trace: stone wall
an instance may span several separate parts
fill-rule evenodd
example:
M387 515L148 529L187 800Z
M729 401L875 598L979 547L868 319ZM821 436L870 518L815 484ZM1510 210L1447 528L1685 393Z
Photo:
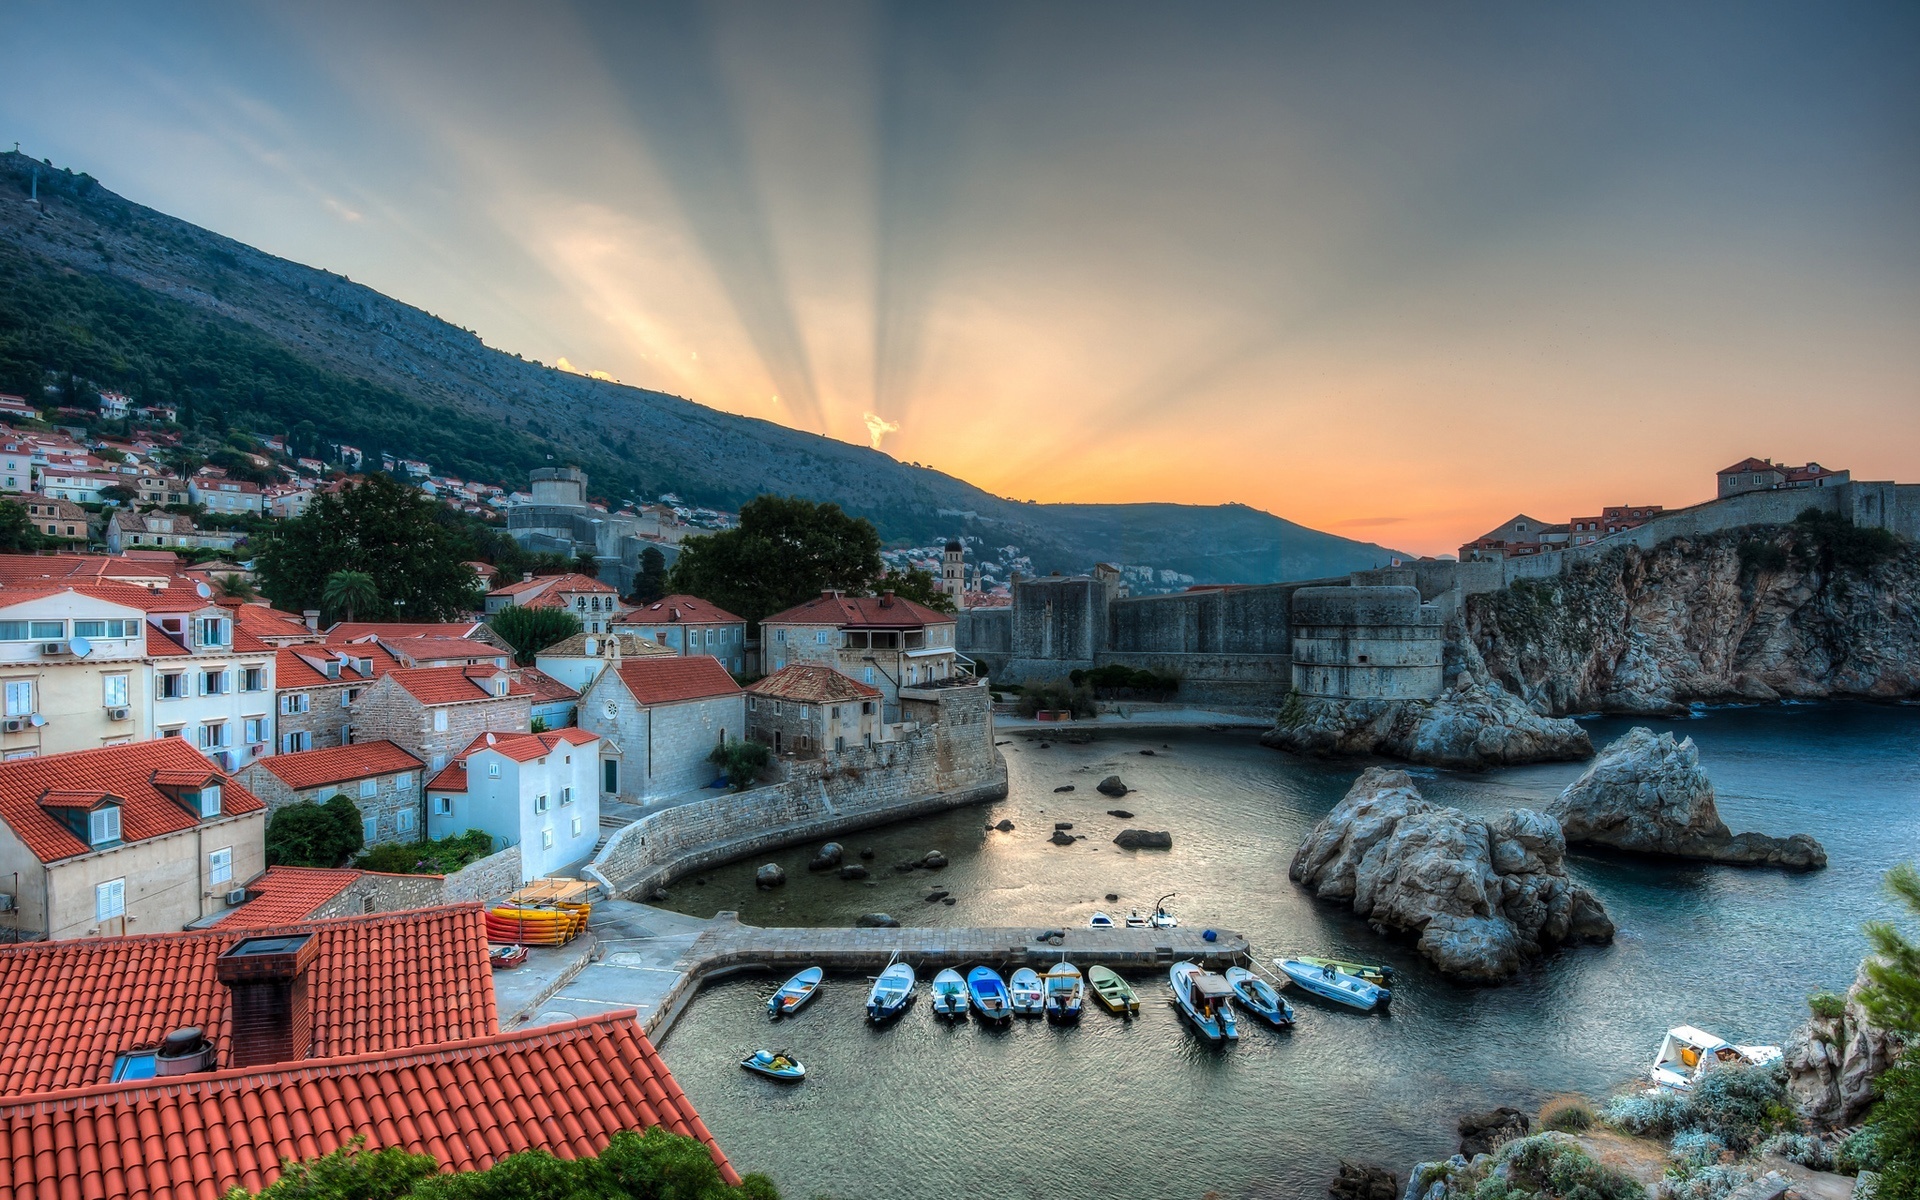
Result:
M1423 604L1417 587L1344 587L1303 588L1293 599L1292 689L1301 695L1346 700L1432 699L1441 695L1444 650L1443 617L1437 605Z
M1095 653L1108 647L1108 611L1115 589L1108 582L1091 576L1053 576L1015 582L1012 587L1010 679L1039 680L1066 676L1072 669L1093 667Z
M359 809L366 845L414 842L425 836L424 807L424 772L418 769L371 777L375 786L373 796L363 795L362 780L348 780L299 791L290 788L262 762L255 762L242 769L235 777L265 802L269 816L288 806L302 802L324 803L336 795L345 795ZM366 836L367 823L372 823L372 836ZM407 782L405 789L397 786L403 777Z
M424 761L429 772L437 771L484 732L527 732L531 724L531 704L528 695L480 698L473 701L431 706L422 703L386 675L363 689L350 708L356 741L389 739ZM436 729L435 714L444 712L446 729Z
M509 894L521 887L521 849L517 846L510 846L487 857L474 861L445 879L444 903L482 902Z
M904 739L819 760L786 764L787 778L776 784L738 793L724 793L650 813L614 834L583 873L614 895L643 896L681 874L779 846L1006 796L1006 764L994 746L990 704L984 688L953 688L936 703L943 719L925 725Z
M311 914L313 919L392 912L449 904L494 902L512 893L521 886L521 860L519 846L510 846L448 875L362 872L353 882Z
M608 671L596 680L579 704L579 727L603 737L602 757L619 760L618 799L634 803L662 799L705 786L722 773L709 757L722 738L743 739L747 732L744 694L649 707L638 704L615 671ZM615 706L610 716L607 705Z
M310 739L307 749L333 748L344 744L343 731L350 723L350 709L342 700L350 690L364 685L357 682L330 682L326 685L280 688L277 694L277 748L280 753L288 753L287 734L306 732ZM289 698L306 696L307 712L287 712Z

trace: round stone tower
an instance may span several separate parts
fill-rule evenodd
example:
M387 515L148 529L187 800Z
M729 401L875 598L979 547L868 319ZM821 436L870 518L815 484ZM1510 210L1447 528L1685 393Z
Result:
M1302 588L1293 593L1291 604L1293 691L1304 696L1343 699L1407 700L1436 698L1442 693L1443 619L1439 607L1422 603L1418 589L1410 586L1334 586Z

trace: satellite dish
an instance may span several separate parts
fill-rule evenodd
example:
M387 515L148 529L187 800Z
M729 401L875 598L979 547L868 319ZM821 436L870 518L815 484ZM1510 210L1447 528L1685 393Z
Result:
M69 640L69 647L72 654L77 657L84 658L90 654L93 648L89 639L83 636L76 635Z
M41 714L35 713L30 716L29 720L31 725L35 727L44 727L47 723L47 719Z
M195 583L195 590L199 597L203 599L207 599L211 597L212 593L208 585L204 581Z

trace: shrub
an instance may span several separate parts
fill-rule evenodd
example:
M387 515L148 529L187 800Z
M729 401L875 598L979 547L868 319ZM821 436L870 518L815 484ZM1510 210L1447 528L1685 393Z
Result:
M270 819L265 836L265 850L268 864L330 868L338 867L363 846L361 815L353 800L337 793L323 805L305 801L283 807Z
M1844 1017L1846 1005L1845 997L1829 991L1822 991L1808 996L1808 1006L1813 1016L1817 1018L1836 1020Z
M1042 710L1069 710L1075 718L1092 717L1097 711L1093 690L1083 682L1077 685L1064 681L1055 681L1026 685L1022 690L1017 710L1021 716L1031 718Z
M1712 1070L1694 1084L1687 1101L1689 1119L1684 1127L1699 1129L1715 1135L1734 1151L1744 1151L1766 1139L1772 1132L1798 1123L1786 1101L1784 1066L1778 1064L1768 1067L1725 1065Z
M1069 682L1076 688L1086 684L1098 692L1125 692L1130 696L1143 693L1164 695L1177 691L1181 680L1178 675L1128 667L1122 664L1106 664L1090 671L1077 669L1070 673Z
M1815 1170L1832 1171L1836 1164L1833 1152L1821 1138L1800 1133L1782 1132L1774 1135L1758 1148L1761 1154L1775 1154L1797 1164Z
M771 757L768 747L761 742L730 739L726 744L715 748L708 759L722 767L729 783L736 792L747 790L757 782L770 763Z
M1840 1174L1855 1174L1864 1171L1880 1171L1885 1165L1884 1157L1881 1152L1877 1130L1872 1125L1856 1130L1833 1149L1834 1167Z
M1795 556L1804 564L1819 567L1822 571L1864 574L1898 554L1901 547L1900 539L1887 529L1857 527L1847 516L1808 508L1795 518L1793 524Z
M491 618L488 624L492 631L514 649L516 661L522 666L531 665L540 650L580 633L583 628L578 618L565 610L550 608L529 608L516 605L503 610Z
M361 869L398 874L450 874L493 852L492 836L481 830L470 830L441 839L374 846L355 860L355 865Z
M1685 1175L1671 1175L1661 1183L1658 1189L1659 1200L1722 1200L1754 1178L1750 1169L1731 1164L1717 1163Z
M1618 1170L1599 1163L1576 1142L1564 1134L1548 1132L1520 1139L1503 1147L1497 1156L1497 1163L1507 1167L1510 1185L1531 1182L1542 1193L1570 1200L1643 1200L1646 1190L1636 1181Z
M1552 1107L1542 1115L1541 1122L1544 1129L1570 1133L1577 1133L1591 1128L1596 1118L1592 1109L1584 1103L1575 1101Z
M1608 1125L1629 1135L1668 1139L1686 1125L1689 1115L1687 1099L1679 1095L1664 1090L1649 1094L1622 1095L1613 1097L1602 1114L1602 1120Z
M1788 565L1788 556L1784 547L1775 541L1760 539L1748 539L1740 543L1737 551L1743 575L1780 571Z

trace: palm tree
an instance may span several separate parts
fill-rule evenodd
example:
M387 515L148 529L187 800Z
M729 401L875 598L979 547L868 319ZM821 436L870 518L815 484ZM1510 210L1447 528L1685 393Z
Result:
M370 573L340 569L330 574L325 581L321 598L322 605L332 614L349 622L355 621L357 612L374 610L381 603L377 585Z
M247 578L237 573L228 573L218 579L217 586L221 596L244 601L254 599L258 592Z

